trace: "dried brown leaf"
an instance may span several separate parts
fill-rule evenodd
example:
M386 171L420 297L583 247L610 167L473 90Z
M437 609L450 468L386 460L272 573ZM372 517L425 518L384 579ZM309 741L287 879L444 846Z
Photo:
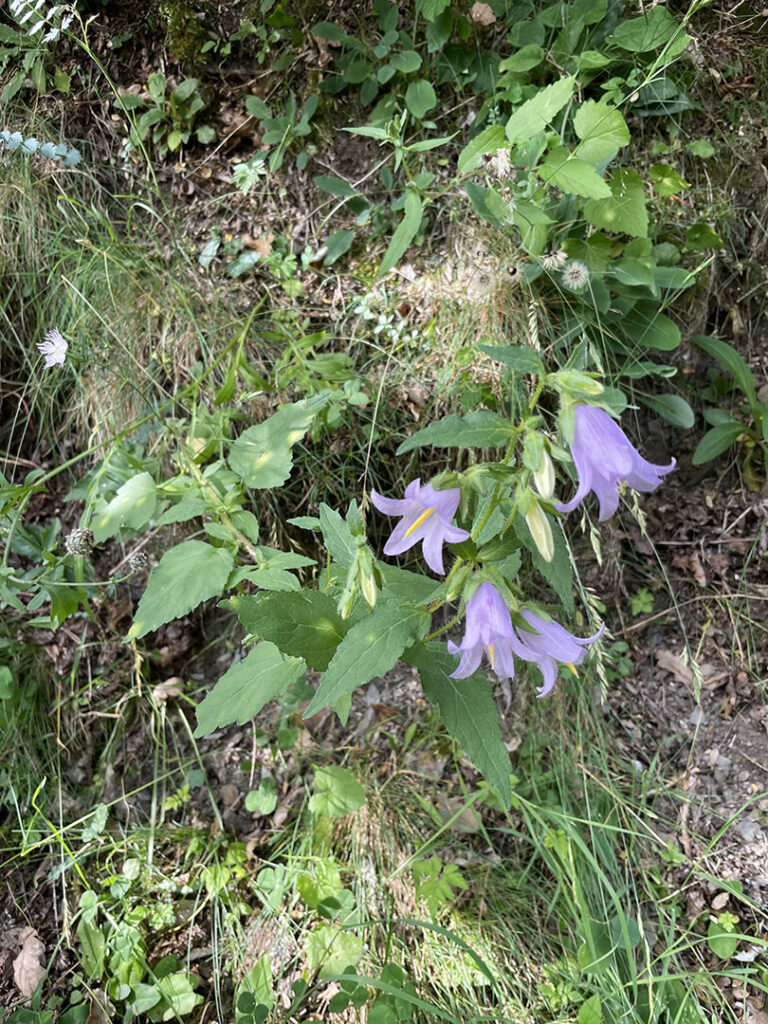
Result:
M40 981L46 973L45 969L40 963L40 959L44 954L45 948L35 929L31 927L25 927L18 936L22 947L13 964L14 981L22 996L27 999L34 993Z
M487 3L475 2L470 11L470 18L475 24L483 26L488 26L496 22L496 17L491 7Z
M660 668L672 674L677 682L687 686L692 686L694 679L694 675L690 667L686 665L681 656L675 654L671 651L666 649L661 649L656 652L656 661Z

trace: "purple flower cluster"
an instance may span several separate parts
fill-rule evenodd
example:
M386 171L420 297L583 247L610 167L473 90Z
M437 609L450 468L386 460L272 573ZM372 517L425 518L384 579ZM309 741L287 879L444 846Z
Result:
M530 630L513 626L509 610L497 588L488 582L482 582L467 603L465 633L460 645L448 641L448 652L461 655L459 665L451 678L465 678L477 670L485 652L492 669L499 678L514 678L514 655L537 665L543 676L543 684L536 696L545 697L553 688L557 674L557 662L565 664L575 672L575 666L582 663L586 654L586 646L602 635L604 624L593 636L583 639L574 637L556 622L547 620L525 608L521 613Z

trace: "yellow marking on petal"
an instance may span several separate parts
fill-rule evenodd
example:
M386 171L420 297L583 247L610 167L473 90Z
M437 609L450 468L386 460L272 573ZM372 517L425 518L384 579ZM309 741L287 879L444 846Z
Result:
M495 672L494 654L494 643L489 644L487 649L490 663L492 668Z
M578 678L578 673L573 663L569 662L565 662L564 664L571 670L574 675Z
M617 487L619 495L623 496L626 492L629 486L628 481L626 480L617 480Z
M408 529L405 533L405 537L409 536L423 523L436 511L436 507L430 507L420 516L417 519Z

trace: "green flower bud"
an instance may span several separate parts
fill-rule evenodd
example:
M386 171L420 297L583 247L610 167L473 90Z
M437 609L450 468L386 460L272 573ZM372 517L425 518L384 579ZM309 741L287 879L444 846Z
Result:
M549 520L538 502L534 500L530 505L525 517L529 530L539 552L545 561L550 562L554 556L554 542Z

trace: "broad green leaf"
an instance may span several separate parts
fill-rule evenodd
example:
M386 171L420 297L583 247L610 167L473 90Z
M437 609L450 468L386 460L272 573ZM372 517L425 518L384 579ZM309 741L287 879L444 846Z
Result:
M726 931L721 923L712 920L709 925L707 935L707 943L714 954L721 959L728 960L732 957L741 940L741 935L737 933Z
M757 401L756 387L752 372L743 357L728 343L713 337L697 335L692 339L695 344L717 360L721 367L733 377L737 385L748 399L750 405L755 405Z
M405 74L411 73L417 70L422 64L421 58L417 52L412 50L408 50L393 54L390 60L391 65L401 72Z
M678 193L691 185L672 167L665 164L660 164L649 167L648 175L653 184L654 191L661 197L667 197Z
M263 489L279 486L289 477L293 462L291 450L293 445L301 439L314 418L328 403L330 396L329 392L321 392L304 400L284 406L262 423L249 428L231 445L228 460L231 469L240 476L248 487Z
M598 228L627 234L637 237L647 237L648 221L643 182L639 174L630 168L617 168L609 180L611 198L588 200L584 205L584 214L588 222Z
M152 518L156 505L156 486L150 474L142 471L122 485L109 503L95 515L91 524L95 542L99 543L119 532L120 528L140 529Z
M531 99L525 102L508 120L505 131L510 143L523 143L539 132L544 130L561 109L568 103L576 87L575 77L569 76L542 89Z
M352 626L339 645L304 716L310 717L322 708L331 705L377 676L383 675L394 666L404 649L420 639L429 627L430 616L421 610L398 602L385 602L377 605L374 611Z
M357 44L357 48L359 48L359 41L350 36L335 24L327 22L320 22L311 27L311 33L319 38L333 42L340 43L347 43L352 42Z
M460 153L458 159L458 173L466 173L475 169L480 163L482 156L494 153L501 148L506 148L508 144L503 125L493 125L486 128L471 140Z
M309 800L309 808L312 813L328 817L341 817L355 812L366 802L365 791L350 771L339 765L316 769L313 787L313 793Z
M418 120L422 120L428 111L434 108L437 103L437 97L434 89L430 82L425 79L419 79L410 83L405 94L405 102L408 109Z
M255 1004L261 1004L271 1009L274 1001L273 976L269 955L265 952L245 974L239 988L239 993L247 992L253 995Z
M686 144L685 148L693 155L702 159L709 159L715 155L716 149L708 139L696 139Z
M664 46L680 29L679 23L669 14L665 7L655 6L642 16L619 22L610 40L612 44L632 52L644 52Z
M505 58L500 62L498 70L501 72L510 72L514 74L525 72L530 70L539 65L544 58L544 51L541 46L534 44L529 44L522 47L509 57Z
M465 679L451 679L450 674L456 670L458 659L450 654L443 643L433 641L427 644L421 643L409 648L404 657L405 662L417 668L426 697L439 708L442 720L450 735L459 742L469 758L499 795L505 807L509 807L511 794L509 755L502 738L498 714L486 676L480 671Z
M724 243L722 239L708 223L700 222L690 226L686 232L686 247L691 250L712 249L718 249L723 247Z
M424 575L414 573L393 565L381 563L379 566L384 584L383 590L386 601L398 600L413 605L424 605L443 596L443 584Z
M688 402L679 395L671 394L655 394L657 395L639 396L641 402L658 413L668 422L681 429L689 429L694 425L695 419L694 413Z
M434 22L450 5L450 0L417 0L417 9L428 22Z
M246 810L250 813L264 816L272 814L278 805L278 798L275 780L269 777L262 777L258 789L249 791L244 802Z
M548 154L545 160L536 170L545 183L556 186L569 193L597 200L612 196L612 190L591 164L570 154L566 147L557 147Z
M274 644L264 641L253 648L243 660L233 665L216 683L196 709L197 724L195 737L207 736L218 728L235 723L243 725L251 721L269 701L278 698L304 675L305 669L304 662L299 658L285 656Z
M580 105L574 117L574 129L581 141L574 151L574 155L592 164L596 164L612 156L621 148L630 142L630 134L623 116L620 111L603 101L588 100Z
M237 572L237 581L240 582L247 579L257 587L265 591L284 592L298 592L301 588L301 584L296 576L284 569L276 567L265 567L261 568L245 567Z
M404 211L403 218L394 233L379 270L379 276L382 276L399 262L418 231L422 221L423 209L421 200L415 191L410 189L405 192Z
M201 541L193 540L178 545L166 552L151 573L135 614L133 623L126 636L126 641L140 638L167 622L185 615L204 601L220 595L225 588L234 564L234 555L227 548L215 548Z
M230 602L245 629L250 633L272 642L284 653L303 658L309 667L317 671L325 671L340 642L349 630L349 622L340 618L333 599L325 593L304 589L296 592L275 592L233 597Z
M746 430L745 424L738 421L727 421L716 426L705 433L698 445L692 457L692 465L701 465L712 460L730 448L735 442Z
M325 244L326 250L323 260L323 265L327 267L331 265L351 248L355 236L355 232L351 230L340 230L331 234L326 240Z
M655 297L659 298L659 290L656 282L655 269L651 262L630 257L625 257L613 262L609 268L610 275L624 284L634 287L647 287Z
M192 487L182 495L180 500L165 511L156 521L157 526L163 526L179 522L185 522L201 515L210 508L208 503L200 494L196 487Z
M516 372L528 374L541 374L545 372L544 362L535 350L527 346L521 345L497 346L490 346L480 344L479 348L494 359L502 363Z
M340 197L350 197L357 194L354 188L341 178L334 176L318 175L313 178L314 184L323 191L329 194Z
M77 925L77 934L80 944L80 965L88 979L100 979L103 973L106 948L106 940L101 928L82 917Z
M443 448L466 448L505 447L514 437L514 428L505 417L490 411L480 410L463 417L453 414L433 422L401 443L396 454L400 455L419 447L432 446Z
M356 966L363 953L363 941L350 932L343 931L329 924L322 924L307 934L305 941L305 954L307 966L311 974L317 973L318 980L326 980L342 973L348 966Z
M657 304L650 300L638 301L622 319L620 325L623 332L633 344L662 351L671 351L679 346L681 339L681 332L677 325L666 315L658 312Z

